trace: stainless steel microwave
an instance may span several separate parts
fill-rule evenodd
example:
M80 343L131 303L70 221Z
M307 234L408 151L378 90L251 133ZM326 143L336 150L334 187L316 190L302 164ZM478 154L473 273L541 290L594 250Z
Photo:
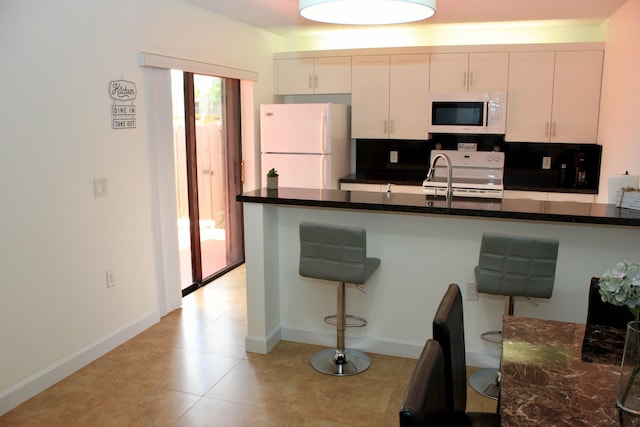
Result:
M506 126L507 93L493 92L495 93L431 93L429 101L429 133L466 133L489 134L505 134Z

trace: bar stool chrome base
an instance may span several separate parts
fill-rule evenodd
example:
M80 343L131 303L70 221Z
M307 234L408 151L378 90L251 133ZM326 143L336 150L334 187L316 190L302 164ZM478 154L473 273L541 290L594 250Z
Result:
M313 355L311 359L311 365L318 371L329 375L338 376L347 376L357 374L364 371L370 367L371 363L369 356L358 350L350 349L341 351L336 349L328 348L320 351Z
M489 398L497 400L500 392L500 377L498 369L483 369L473 373L469 378L469 382L472 388L477 392Z

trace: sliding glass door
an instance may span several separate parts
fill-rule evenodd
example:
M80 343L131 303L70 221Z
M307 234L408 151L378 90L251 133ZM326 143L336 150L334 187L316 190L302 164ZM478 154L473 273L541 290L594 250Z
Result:
M178 228L180 252L181 285L184 296L244 261L241 205L235 201L235 195L241 192L241 166L239 81L172 70L172 82L174 121L174 142L176 170Z

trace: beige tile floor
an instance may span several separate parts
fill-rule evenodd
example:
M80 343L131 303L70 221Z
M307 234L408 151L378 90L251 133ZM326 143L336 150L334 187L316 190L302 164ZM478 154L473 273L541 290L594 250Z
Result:
M316 372L309 364L310 356L321 347L283 341L268 355L246 353L243 348L246 330L245 270L242 266L183 299L183 307L164 317L161 322L1 417L0 426L339 426L393 426L398 424L397 415L405 388L416 361L411 359L371 354L372 367L360 375L337 378ZM469 411L495 411L496 402L469 391Z

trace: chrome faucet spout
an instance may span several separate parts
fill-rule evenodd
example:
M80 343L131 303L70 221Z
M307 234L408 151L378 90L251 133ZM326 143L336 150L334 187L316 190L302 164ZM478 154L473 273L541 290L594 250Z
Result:
M425 181L430 181L433 177L435 173L435 167L437 162L441 157L445 161L447 169L447 185L445 197L447 202L450 202L452 195L452 169L451 162L447 155L443 153L437 153L433 158L430 165Z

